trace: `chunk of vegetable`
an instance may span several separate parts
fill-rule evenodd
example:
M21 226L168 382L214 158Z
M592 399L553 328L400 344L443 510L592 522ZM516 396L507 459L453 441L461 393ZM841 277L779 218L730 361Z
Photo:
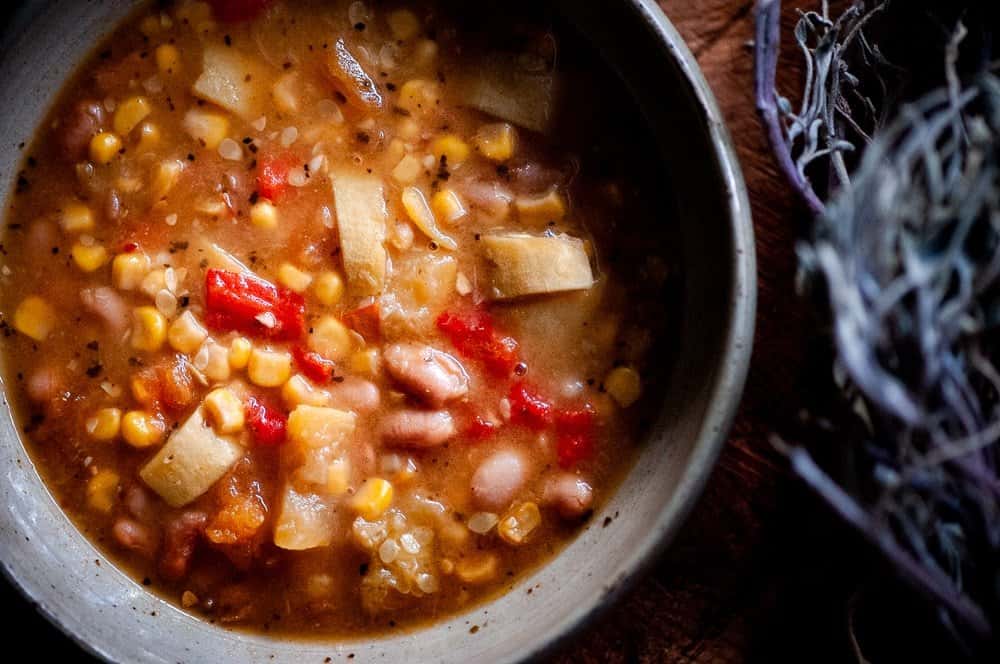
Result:
M193 85L192 91L195 96L216 104L248 120L256 117L261 106L261 97L258 80L263 79L263 75L249 57L230 47L212 44L206 44L203 55L203 71Z
M189 135L209 150L215 150L226 136L229 130L229 121L227 117L219 113L195 108L187 110L183 120L183 127Z
M499 377L509 376L518 362L518 345L515 339L501 334L496 330L492 319L486 311L482 308L460 313L446 312L440 315L436 321L438 329L445 334L462 356L482 362L491 373Z
M301 295L249 274L240 274L212 268L206 272L206 322L210 328L227 331L234 330L255 336L278 340L294 340L302 336L305 328L305 303Z
M594 279L589 258L581 240L567 235L547 236L536 236L518 233L482 235L482 242L489 267L488 281L492 285L486 295L492 299L506 299L529 295L552 293L588 289L594 284Z
M204 409L199 407L180 428L173 433L163 447L140 471L140 478L173 507L180 507L189 503L203 494L222 477L242 455L242 448L230 439L217 434L207 422Z
M266 400L253 396L249 396L246 401L245 408L245 422L251 432L254 443L267 446L279 445L285 442L287 435L287 426L288 416L282 411L275 407Z
M412 222L429 238L442 247L453 251L458 248L455 240L441 231L438 226L434 214L420 189L416 187L411 186L405 188L402 193L402 204Z
M327 407L318 407L306 405L299 405L290 413L288 421L288 433L290 442L298 444L305 448L313 448L329 446L339 446L355 429L356 417L354 413Z
M527 71L515 54L494 54L470 63L463 73L457 77L457 87L463 104L531 130L543 133L549 128L554 109L555 91L555 78L553 72L546 68L540 71Z
M310 351L300 345L293 348L293 355L297 368L311 380L319 384L323 384L328 383L332 380L335 368L335 363L327 359L317 352Z
M352 105L370 110L380 110L383 105L383 99L375 83L368 75L358 61L348 49L343 39L338 39L334 46L334 52L327 61L327 68L338 87Z
M299 492L289 483L284 490L280 511L275 524L274 542L277 547L288 550L305 550L325 546L331 542L334 530L333 525L335 514L329 499L313 493Z
M375 295L381 293L385 286L387 254L384 245L386 234L387 213L382 182L378 177L347 171L331 173L342 256L349 285L358 295Z

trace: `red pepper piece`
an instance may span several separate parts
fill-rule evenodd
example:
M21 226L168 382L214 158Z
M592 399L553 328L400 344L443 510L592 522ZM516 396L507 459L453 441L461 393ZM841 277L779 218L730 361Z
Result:
M436 322L438 327L449 339L462 356L481 361L491 373L499 377L508 377L519 361L517 352L518 344L512 337L501 335L495 330L492 319L487 312L480 308L463 315L449 312L441 313Z
M594 447L595 411L590 404L585 404L579 409L563 409L556 412L555 417L557 436L557 453L559 465L564 469L568 469L580 462L592 456Z
M464 433L466 438L475 441L481 441L490 437L496 433L499 428L498 425L483 418L477 415L472 420L466 428Z
M247 398L245 406L245 417L254 441L257 445L272 446L279 445L285 442L287 433L287 415L266 401L252 395Z
M333 378L335 367L335 363L316 352L308 350L300 345L293 348L293 355L297 365L302 372L312 381L319 384L324 384L330 382Z
M348 327L357 332L369 343L378 341L380 337L380 309L378 301L375 301L367 305L362 306L347 312L342 317L342 322Z
M259 158L257 166L257 194L272 201L277 201L286 191L289 185L287 180L289 171L300 161L291 153L267 156Z
M279 340L294 340L301 337L305 328L305 303L302 296L288 289L282 288L254 276L210 268L206 275L206 322L214 329L226 331L235 330L255 336Z
M214 14L220 21L229 23L250 20L262 12L273 0L209 0L209 3L212 7Z
M523 424L536 431L544 429L551 422L553 406L541 396L535 389L524 382L520 381L512 384L508 396L511 406L511 421L517 424Z

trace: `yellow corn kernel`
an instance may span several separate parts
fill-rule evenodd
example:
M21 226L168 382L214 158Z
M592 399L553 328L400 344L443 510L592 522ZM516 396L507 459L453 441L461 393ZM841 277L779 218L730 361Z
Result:
M227 348L213 341L209 341L203 349L207 356L203 371L206 377L212 381L217 382L224 382L229 380L231 373L231 368L229 362L229 353Z
M270 202L266 200L260 200L251 207L250 218L252 224L258 227L268 229L272 229L276 227L279 219L277 208Z
M410 64L414 66L427 66L437 57L439 49L437 42L430 39L422 39L417 42L414 48Z
M161 24L159 16L155 15L151 15L144 18L140 23L139 29L142 34L149 37L159 33L161 29Z
M494 161L501 162L509 160L514 154L516 149L517 135L513 126L507 123L495 123L482 126L476 134L474 140L477 150L487 158Z
M253 348L250 354L248 364L248 376L251 382L262 387L277 387L283 385L291 377L292 359L288 352Z
M154 166L151 182L151 188L152 200L154 203L162 200L171 191L178 181L180 175L184 168L184 163L179 160L174 159L161 161Z
M298 293L302 293L306 291L313 281L313 276L299 269L290 263L285 262L280 265L278 271L278 280L280 284L293 291Z
M88 506L93 510L105 513L110 512L114 504L120 480L119 475L110 469L103 469L89 479L86 492Z
M434 194L431 201L431 205L436 217L440 220L446 223L452 224L466 216L468 212L458 194L453 190L445 188L440 190Z
M396 181L402 184L413 184L417 179L423 169L423 166L418 158L411 154L407 154L400 159L396 166L392 170L391 174Z
M420 137L422 130L420 123L408 116L404 116L398 121L396 134L400 138L407 141L414 141Z
M393 487L391 483L381 478L371 477L366 480L351 499L350 506L357 514L370 521L377 519L387 510L393 499Z
M404 189L401 196L401 202L411 221L429 238L445 249L453 251L457 248L457 242L451 237L443 233L438 226L434 214L422 192L419 188L411 186Z
M85 272L92 272L102 267L108 261L108 252L102 245L98 244L85 245L81 243L75 243L71 249L71 256L78 267Z
M173 44L162 44L156 48L155 55L155 60L158 68L161 74L172 74L180 72L181 68L180 55L178 50Z
M339 361L347 357L353 349L354 343L350 331L346 326L333 316L323 316L312 328L308 341L309 348L317 352L326 358L335 361Z
M541 196L535 197L528 197L520 196L515 199L515 205L523 222L544 222L561 220L566 215L566 206L564 198L554 189Z
M86 421L86 428L91 437L96 440L103 441L112 440L118 436L121 424L121 411L116 408L104 408L99 410L91 417Z
M387 17L387 21L394 38L401 40L406 40L410 39L418 34L420 30L420 22L416 15L411 11L406 9L399 9L389 13Z
M498 574L498 560L496 555L491 553L475 554L468 557L464 557L455 564L454 572L464 583L476 585L490 581Z
M345 287L342 277L338 273L332 272L324 272L317 276L312 285L313 292L317 299L323 304L327 306L331 306L337 304L341 299L344 293Z
M113 118L113 127L115 132L121 136L126 136L143 120L149 115L152 110L150 102L145 98L141 96L134 96L126 99L117 105Z
M524 543L532 531L541 524L541 515L537 504L533 502L527 502L519 505L510 510L507 515L502 518L497 527L497 531L501 538L509 544L517 546Z
M432 152L439 163L444 162L447 166L452 167L459 165L467 159L470 153L470 148L468 144L460 138L452 134L446 134L439 137L432 142L430 146Z
M56 312L45 300L37 296L29 296L22 301L17 308L14 315L14 326L16 330L37 341L44 341L55 327L56 321Z
M245 368L248 364L251 352L253 347L251 341L244 337L237 337L231 341L228 356L228 360L230 367L234 370L240 370Z
M155 298L156 294L166 288L166 284L165 269L159 268L149 272L143 277L139 287L140 291L151 298Z
M89 153L92 161L102 165L110 163L122 148L122 142L120 138L113 133L103 132L94 136L91 140L89 146Z
M131 252L117 255L112 262L112 282L116 288L127 291L134 290L140 286L150 267L150 259L146 254L139 252Z
M295 374L282 387L282 397L285 403L291 408L302 404L319 407L328 406L331 399L330 393L315 386L306 378L299 374Z
M349 490L350 476L350 463L348 459L342 458L336 458L328 465L327 482L327 492L334 496L339 496L344 494Z
M183 126L189 135L208 149L215 150L229 132L229 121L227 117L218 113L192 108L184 115Z
M379 360L379 354L377 349L373 348L368 348L353 353L350 358L350 367L352 372L368 376L373 376L378 372Z
M272 88L272 97L277 108L280 112L290 116L299 112L299 77L298 73L293 71L282 75L275 83Z
M76 202L67 204L63 209L60 219L60 225L64 231L73 233L80 232L85 232L93 230L95 226L95 219L92 211L88 206Z
M157 126L149 122L145 122L140 126L139 133L139 139L137 149L140 153L151 151L158 145L160 138L160 132Z
M244 428L244 410L242 401L233 391L227 388L217 388L206 396L204 402L206 409L213 421L217 432L222 435L238 433Z
M639 373L632 367L621 366L611 370L604 379L603 384L605 390L621 407L628 407L637 401L641 395L641 381Z
M200 323L191 311L184 311L170 326L167 333L167 340L172 348L182 353L192 354L199 349L208 335L207 331Z
M437 106L440 100L440 87L436 82L423 79L413 79L404 83L400 89L397 105L401 108L412 113L430 112Z
M129 411L123 417L121 425L122 436L129 445L138 448L145 448L158 444L163 438L166 432L166 427L163 421L155 415L142 411Z
M138 376L134 376L131 380L130 387L133 398L140 404L148 407L154 405L160 395L155 391L155 384L151 381L145 380Z
M165 341L167 323L166 318L153 306L140 306L133 311L133 324L131 340L132 347L136 349L151 352L158 351Z

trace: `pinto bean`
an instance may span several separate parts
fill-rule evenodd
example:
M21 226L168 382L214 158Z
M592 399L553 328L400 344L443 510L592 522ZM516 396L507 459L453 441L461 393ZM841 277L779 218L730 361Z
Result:
M562 472L549 478L544 486L542 499L544 504L555 509L563 518L570 519L580 518L590 510L593 502L593 489L587 481L573 474Z
M428 448L442 444L454 436L456 432L455 422L448 411L426 411L406 409L390 413L383 418L381 434L383 442L390 446L413 448Z
M105 121L105 111L98 101L86 100L76 104L60 122L58 129L58 142L62 156L69 162L76 162L86 158L90 140L98 133Z
M64 378L59 370L51 366L43 366L36 369L27 377L26 384L27 393L30 399L36 402L43 403L52 401L59 397L64 388Z
M123 517L118 519L112 527L112 534L114 538L120 545L145 557L151 558L156 552L158 545L158 539L155 531L150 527L132 519Z
M155 514L149 493L140 484L133 484L125 491L123 502L128 513L133 517L143 522L150 522L154 520Z
M469 393L469 377L461 363L451 355L426 345L409 343L398 343L391 346L384 352L383 357L387 371L405 390L433 407L439 407L447 402L461 398Z
M512 450L502 450L492 454L482 461L472 476L471 491L474 501L480 508L493 511L500 511L508 506L517 492L525 483L528 473L528 462L520 452Z
M85 310L101 320L109 333L116 337L122 337L128 329L130 324L129 307L117 292L110 287L103 286L94 288L86 288L80 291L81 301Z
M342 382L333 384L329 389L332 403L335 407L364 414L372 412L378 408L380 403L380 392L378 387L369 381L354 377L347 377Z
M170 580L176 580L186 576L200 535L207 521L207 516L204 512L194 511L187 511L167 523L164 530L164 547L159 563L159 571L166 578Z

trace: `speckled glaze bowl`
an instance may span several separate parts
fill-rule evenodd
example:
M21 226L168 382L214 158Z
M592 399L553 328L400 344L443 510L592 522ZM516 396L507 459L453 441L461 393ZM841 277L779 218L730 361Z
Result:
M92 653L114 662L260 662L320 664L326 661L377 662L511 662L537 658L570 641L588 620L613 602L668 545L698 497L724 441L742 391L752 344L756 288L753 234L747 196L734 152L714 99L687 47L653 0L553 1L621 76L646 117L663 158L663 188L675 191L684 286L678 350L667 393L635 466L616 493L579 536L555 560L525 578L512 592L493 602L423 630L378 639L335 644L282 640L231 632L188 615L150 593L117 569L78 532L50 495L25 452L5 401L0 419L0 559L7 577L56 625ZM92 48L135 4L126 0L31 0L15 11L0 40L0 181L5 196L11 196L23 153L18 146L30 141L61 85Z

